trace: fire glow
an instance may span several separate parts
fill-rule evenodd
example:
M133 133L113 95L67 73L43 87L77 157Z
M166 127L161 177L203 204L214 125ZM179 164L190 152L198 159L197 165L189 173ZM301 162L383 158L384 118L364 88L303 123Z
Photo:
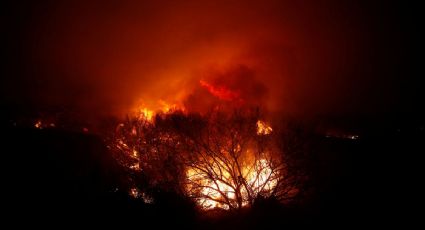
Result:
M273 130L270 126L265 123L264 121L258 120L256 124L257 126L257 134L260 135L266 135L270 134Z
M240 97L239 93L233 91L223 86L215 86L203 80L200 80L200 85L205 88L213 95L222 100L230 101L241 100Z
M169 113L173 111L185 111L184 106L173 103L175 104L168 103L163 100L158 100L158 102L154 104L154 105L150 107L146 107L145 105L138 106L137 113L138 111L138 115L136 114L141 120L145 119L149 122L152 122L153 118L156 114L162 114Z
M233 170L221 169L218 167L214 167L210 170L219 176L213 181L206 171L195 167L188 169L186 175L189 182L186 188L190 194L194 188L201 187L200 191L201 197L196 199L197 202L202 208L207 209L220 208L228 210L237 206L238 199L242 201L242 207L246 206L250 204L250 196L255 196L261 193L264 195L270 195L277 184L278 177L273 173L275 173L269 166L270 162L265 159L260 159L260 160L247 163L242 169L240 178L244 180L242 189L237 188L238 184L235 184L231 174ZM223 162L218 164L224 164Z
M261 197L279 196L282 192L282 186L285 182L286 172L286 166L271 142L273 129L268 123L247 113L232 115L216 112L199 116L188 113L183 113L177 106L172 109L165 107L154 112L149 108L139 108L140 114L134 119L119 125L115 142L115 148L118 152L121 163L131 171L138 173L144 173L151 178L151 183L155 186L159 184L177 184L179 191L196 202L201 209L206 210L216 209L233 210L251 206L256 198ZM294 196L297 190L294 186L289 186L285 188L285 196ZM172 166L165 167L163 162L171 162Z

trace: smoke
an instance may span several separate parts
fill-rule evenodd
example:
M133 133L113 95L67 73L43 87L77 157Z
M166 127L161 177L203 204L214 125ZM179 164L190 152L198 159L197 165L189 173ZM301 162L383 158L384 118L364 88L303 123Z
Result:
M217 106L233 108L238 107L263 107L266 102L268 92L266 87L260 80L256 78L255 72L251 69L242 65L241 65L225 70L224 72L216 69L203 70L202 78L199 82L201 87L196 88L185 100L185 108L191 111L197 111L201 112L206 111Z
M375 71L371 63L370 49L375 43L369 41L375 21L369 22L373 13L365 11L364 5L333 2L316 3L316 1L299 3L275 1L131 1L123 3L119 1L78 1L60 2L52 1L25 6L15 5L14 10L9 16L9 54L13 53L12 65L5 73L10 77L3 83L4 93L11 103L38 106L68 106L94 116L108 114L123 115L140 103L155 103L160 100L172 103L182 103L194 110L200 110L221 100L260 106L277 113L299 115L305 114L348 113L371 108L385 100L394 90L391 82L383 95L376 97L374 86L385 77L371 80L371 76L381 75L380 70ZM220 98L220 90L228 95ZM362 19L359 14L366 15Z

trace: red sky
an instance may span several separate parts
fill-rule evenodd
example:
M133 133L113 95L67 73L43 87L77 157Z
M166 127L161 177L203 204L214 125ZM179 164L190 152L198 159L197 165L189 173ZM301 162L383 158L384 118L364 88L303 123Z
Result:
M418 52L414 46L419 43L415 14L409 13L413 7L383 4L355 3L341 3L337 1L260 1L124 1L71 1L58 3L54 1L43 1L35 3L14 4L2 14L6 35L4 41L6 61L2 86L2 100L14 106L70 106L84 113L97 114L123 114L141 101L150 102L160 100L189 102L195 105L207 104L208 99L199 84L200 80L217 84L239 93L244 100L254 104L260 104L269 110L290 115L303 116L330 114L337 116L367 116L371 114L383 114L417 106L412 98L416 97L417 81Z

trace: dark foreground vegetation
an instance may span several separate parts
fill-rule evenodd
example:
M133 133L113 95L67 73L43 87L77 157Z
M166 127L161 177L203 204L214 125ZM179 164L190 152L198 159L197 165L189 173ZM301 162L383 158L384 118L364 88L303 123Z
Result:
M304 202L289 206L280 204L272 199L257 199L252 208L235 213L224 213L216 210L206 213L199 212L191 202L174 194L160 191L153 191L155 203L147 204L141 200L131 198L126 190L122 172L119 166L109 153L101 138L90 134L49 129L18 128L8 125L2 129L1 148L1 195L2 219L15 225L29 224L33 226L41 224L51 224L58 221L63 223L78 224L88 221L95 224L106 225L113 223L123 225L132 225L142 228L153 225L159 227L172 226L176 227L211 229L256 229L267 225L284 228L289 225L324 225L342 223L347 226L372 222L396 222L402 218L401 214L409 211L408 206L416 201L415 188L420 170L414 167L414 157L424 153L424 129L414 128L381 132L371 132L356 140L344 139L313 135L306 140L314 147L315 153L309 160L313 177L310 184L312 192Z

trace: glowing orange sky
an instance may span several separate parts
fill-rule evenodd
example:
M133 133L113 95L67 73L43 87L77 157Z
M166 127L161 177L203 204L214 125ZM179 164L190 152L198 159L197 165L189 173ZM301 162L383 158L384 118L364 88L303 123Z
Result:
M20 77L10 82L8 88L17 88L24 82L28 85L21 91L22 99L48 105L73 105L84 111L103 113L123 114L142 100L146 102L162 100L173 102L185 101L197 108L212 101L200 84L200 80L224 86L236 92L248 103L260 104L269 110L284 112L290 114L305 114L340 111L347 112L378 109L393 100L397 79L391 76L395 71L386 68L396 63L400 48L389 49L391 41L399 39L393 27L387 30L379 24L382 20L390 25L389 17L375 16L374 6L327 1L320 3L309 1L294 3L290 1L129 1L125 3L110 1L73 1L66 3L36 3L24 9L17 8L16 18L23 18L15 32L19 39L16 43L22 53L19 57ZM380 58L394 54L394 58L389 60ZM387 44L381 42L383 37L390 39ZM378 27L385 31L378 35ZM377 55L372 54L375 46Z

